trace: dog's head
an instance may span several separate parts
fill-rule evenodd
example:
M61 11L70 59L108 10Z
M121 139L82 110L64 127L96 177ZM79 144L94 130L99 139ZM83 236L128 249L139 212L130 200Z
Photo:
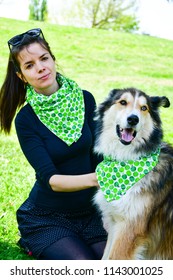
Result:
M133 158L133 153L138 154L148 154L160 144L162 137L162 133L161 122L159 114L159 106L169 107L170 103L167 97L163 96L149 96L143 92L134 88L128 88L126 89L113 89L106 100L98 106L96 113L97 129L97 138L95 148L96 152L106 155L123 158L122 153L130 153ZM123 152L119 153L118 149L119 149Z

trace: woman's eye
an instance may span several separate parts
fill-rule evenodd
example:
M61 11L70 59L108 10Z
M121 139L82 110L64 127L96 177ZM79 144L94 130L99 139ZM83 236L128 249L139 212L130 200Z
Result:
M122 100L121 99L120 104L124 106L128 104L127 103L126 100Z
M26 69L28 69L32 68L33 64L28 64L26 67Z
M146 107L145 105L141 107L141 110L144 111L148 110L147 105Z
M48 59L49 58L45 56L45 57L42 58L42 61L44 61Z

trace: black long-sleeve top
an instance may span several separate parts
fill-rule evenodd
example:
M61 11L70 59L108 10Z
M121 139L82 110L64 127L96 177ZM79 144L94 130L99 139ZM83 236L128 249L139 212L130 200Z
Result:
M49 180L51 176L56 174L69 175L78 175L90 173L95 171L95 167L99 160L93 153L93 147L95 131L95 123L93 119L95 107L96 106L94 98L88 91L83 91L85 107L85 119L82 131L82 135L78 141L69 146L50 131L38 118L29 104L26 104L19 112L16 117L15 122L16 130L20 145L23 152L29 162L34 169L36 174L36 181L29 195L29 197L37 206L60 209L77 209L88 207L91 203L92 197L96 191L96 187L90 188L85 190L73 192L54 192L49 185Z

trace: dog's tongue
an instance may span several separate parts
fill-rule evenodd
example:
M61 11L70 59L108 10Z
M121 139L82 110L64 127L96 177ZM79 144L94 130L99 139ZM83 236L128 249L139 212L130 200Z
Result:
M133 130L131 129L124 129L122 132L121 137L122 135L122 140L124 140L126 142L130 142L134 139L133 134Z

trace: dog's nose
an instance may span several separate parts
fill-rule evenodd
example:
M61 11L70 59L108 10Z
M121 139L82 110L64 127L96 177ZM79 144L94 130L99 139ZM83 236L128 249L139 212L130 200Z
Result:
M128 117L127 120L128 124L132 126L135 125L137 125L139 121L139 120L138 116L134 115L132 115Z

